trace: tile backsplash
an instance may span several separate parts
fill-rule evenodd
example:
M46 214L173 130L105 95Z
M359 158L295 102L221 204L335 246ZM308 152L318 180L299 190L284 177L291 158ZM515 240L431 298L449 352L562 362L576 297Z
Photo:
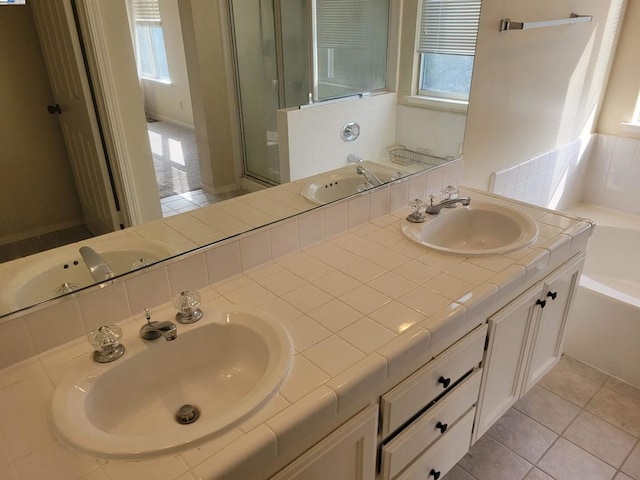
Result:
M460 183L462 176L462 159L426 172L422 172L350 198L289 218L211 246L203 247L193 252L128 275L124 280L118 280L101 288L97 287L4 317L0 324L0 368L6 367L82 336L104 324L113 324L141 313L145 306L151 307L168 302L180 291L186 289L196 290L229 278L263 264L375 219L380 219L390 212L407 205L410 199L437 193L446 185Z
M489 191L497 194L543 207L555 209L563 209L582 200L585 171L596 135L590 135L505 170L491 173Z
M590 160L587 166L583 202L601 206L632 214L640 214L640 140L631 138L601 134L597 134Z

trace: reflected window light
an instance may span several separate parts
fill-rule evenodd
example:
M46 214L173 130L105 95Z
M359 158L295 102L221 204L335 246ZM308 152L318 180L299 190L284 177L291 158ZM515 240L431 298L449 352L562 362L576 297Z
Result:
M174 163L178 164L185 167L185 162L183 150L181 142L173 139L168 140L169 149L169 153L170 161Z
M157 133L149 131L149 139L151 150L154 155L163 156L162 136Z

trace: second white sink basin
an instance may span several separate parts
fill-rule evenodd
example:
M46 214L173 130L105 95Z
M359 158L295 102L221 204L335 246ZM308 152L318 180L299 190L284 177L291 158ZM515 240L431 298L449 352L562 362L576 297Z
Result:
M0 280L0 303L4 303L12 310L24 308L72 291L96 284L77 250L81 244L77 244L72 250L70 246L62 249L60 253L47 255L43 260L28 263L17 274ZM160 242L140 239L119 239L105 243L95 248L117 276L137 269L136 264L144 259L145 264L151 264L179 253L174 248ZM72 289L64 290L64 285L71 285Z
M97 457L110 458L143 458L168 453L216 435L236 425L263 405L278 391L289 370L293 351L288 334L278 322L252 310L234 309L223 313L207 312L205 318L183 333L184 326L178 325L178 338L168 342L163 339L144 344L137 338L122 338L127 350L122 358L110 364L98 364L87 358L68 373L57 387L52 401L52 413L55 430L62 440L74 448ZM200 416L195 422L184 425L175 420L177 413L184 405L192 405L199 410Z
M458 206L453 209L444 209L434 218L428 218L428 223L414 223L404 220L401 225L402 232L410 239L424 246L440 252L466 256L491 255L502 254L518 250L531 244L537 239L538 233L537 226L531 217L516 209L500 205L484 203L472 203L468 206Z
M304 186L302 190L302 196L311 202L322 205L338 200L342 199L378 185L368 183L365 176L356 172L357 164L352 166L346 167L334 173L320 175L316 177ZM403 177L408 173L401 170L396 170L371 162L366 161L361 164L378 177L382 182L386 183Z

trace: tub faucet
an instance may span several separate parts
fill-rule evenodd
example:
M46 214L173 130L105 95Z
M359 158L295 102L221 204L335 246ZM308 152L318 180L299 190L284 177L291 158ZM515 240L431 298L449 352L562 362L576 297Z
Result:
M368 182L374 186L379 186L384 183L372 172L368 168L363 165L356 165L356 172L362 175L366 178Z
M96 251L89 247L84 246L79 249L79 251L85 264L89 270L95 282L102 282L110 279L114 277L114 273L107 263L105 261Z
M454 206L458 203L462 204L464 206L470 205L471 201L470 197L459 197L457 198L446 199L435 205L431 204L426 207L426 213L433 214L438 214L442 209L442 208Z
M149 308L145 308L145 316L147 323L140 328L140 334L143 339L148 340L155 340L163 336L167 341L171 341L177 339L177 329L175 324L170 321L151 321L151 311Z

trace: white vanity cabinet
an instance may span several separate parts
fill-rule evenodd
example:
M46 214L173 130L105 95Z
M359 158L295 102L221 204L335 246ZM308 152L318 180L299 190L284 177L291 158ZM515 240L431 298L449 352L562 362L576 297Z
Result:
M526 291L488 319L488 341L483 363L483 376L481 385L473 437L474 442L484 434L500 417L559 361L562 351L562 344L568 312L575 293L576 287L584 262L584 253L569 261Z
M381 434L379 480L419 478L440 478L468 451L481 376L480 364L487 331L487 325L481 325L381 397Z
M328 479L341 480L374 480L376 469L376 451L378 416L378 404L368 407L326 437L274 476L270 480L324 480Z

